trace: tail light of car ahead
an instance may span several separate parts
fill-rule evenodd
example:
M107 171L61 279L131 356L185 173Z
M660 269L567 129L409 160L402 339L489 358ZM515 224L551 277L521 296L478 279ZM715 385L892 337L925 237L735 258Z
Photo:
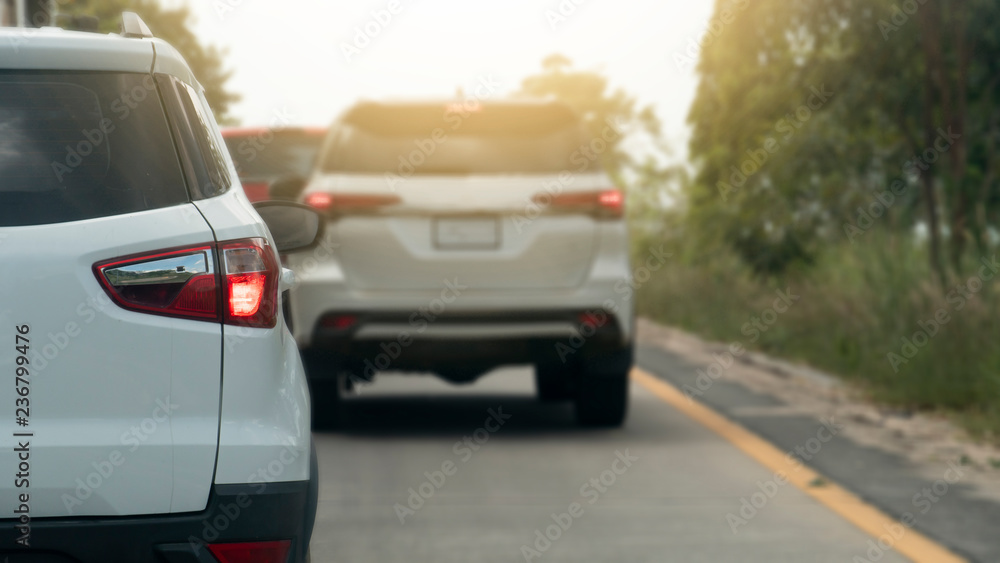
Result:
M267 241L261 237L170 249L101 262L94 265L94 272L102 286L116 304L128 310L164 316L219 322L234 325L263 328L275 327L277 316L277 292L280 268Z
M241 181L244 192L250 202L266 201L266 200L270 199L269 188L269 183L263 182Z
M312 192L305 197L305 203L318 210L333 213L373 210L382 207L398 204L402 201L398 196L391 194L371 194Z
M236 543L209 544L207 548L220 563L286 563L291 546L291 540L282 540L280 541L271 541Z
M319 321L318 324L321 328L342 331L349 330L355 326L359 320L357 315L353 314L342 314L332 313L324 315Z
M605 218L621 218L624 213L624 193L618 189L575 192L568 192L556 194L542 193L536 194L533 198L533 202L543 207L549 208L554 212L582 212Z

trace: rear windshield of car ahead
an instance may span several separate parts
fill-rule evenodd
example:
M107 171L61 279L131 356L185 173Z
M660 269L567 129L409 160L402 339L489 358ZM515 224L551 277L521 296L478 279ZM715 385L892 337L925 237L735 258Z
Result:
M225 141L241 179L274 180L287 176L309 177L318 152L324 138L323 134L304 131L265 131L259 134L233 135L226 136Z
M588 158L581 150L589 141L579 120L568 108L556 105L490 105L474 106L361 104L357 106L340 121L326 146L322 166L324 172L414 175L537 174L552 174L568 171L595 170L598 166L597 159Z
M180 204L189 200L181 169L154 80L149 74L56 71L34 72L0 70L0 227L65 222L135 212Z

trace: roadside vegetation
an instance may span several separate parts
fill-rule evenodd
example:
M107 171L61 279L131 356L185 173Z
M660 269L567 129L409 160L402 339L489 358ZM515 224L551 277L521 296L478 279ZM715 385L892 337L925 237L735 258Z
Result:
M638 257L652 245L667 244L676 260L640 287L640 313L710 338L744 345L821 368L858 384L876 400L899 410L934 410L954 416L975 434L996 441L1000 435L1000 275L996 271L1000 198L997 183L1000 122L1000 5L987 0L800 0L716 0L714 23L701 39L698 69L700 84L691 112L690 165L673 177L672 204L650 211L650 190L664 190L649 174L630 187L642 197L632 198ZM789 290L802 298L768 324L755 319L772 306L777 289Z
M668 239L653 237L638 243L643 260L647 247L667 241L675 259L638 289L638 310L648 318L725 343L738 342L751 349L814 366L854 383L876 401L899 411L932 410L953 416L976 436L995 441L1000 437L1000 304L996 291L983 289L968 299L952 287L945 295L929 278L924 249L902 239L880 239L860 250L842 245L823 252L812 266L762 278L744 265L733 252L702 254ZM772 306L780 289L800 298L775 317L764 313Z

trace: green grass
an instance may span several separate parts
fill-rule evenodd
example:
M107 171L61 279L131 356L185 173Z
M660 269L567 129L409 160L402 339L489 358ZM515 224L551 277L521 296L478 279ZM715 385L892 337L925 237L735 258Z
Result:
M734 342L780 357L804 362L856 383L880 403L916 410L936 410L949 413L973 434L995 442L1000 434L1000 301L997 294L999 276L958 310L957 294L949 295L931 281L922 249L899 239L880 239L871 234L856 244L829 249L814 265L768 281L754 277L734 257L721 253L701 256L682 249L675 255L687 257L668 264L638 290L639 314L719 341ZM776 290L787 288L802 298L774 321L755 343L742 329L751 319L772 307ZM946 311L949 318L915 355L895 371L886 356L891 352L902 356L903 337L910 338L940 311Z

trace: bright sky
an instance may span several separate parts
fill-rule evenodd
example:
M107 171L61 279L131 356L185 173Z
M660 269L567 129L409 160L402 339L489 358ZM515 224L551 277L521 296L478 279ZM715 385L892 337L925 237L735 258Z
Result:
M597 70L645 104L653 104L664 123L665 134L677 153L686 153L687 128L684 121L696 88L694 64L678 65L674 54L683 55L692 41L701 37L711 15L713 1L679 0L343 0L173 0L166 3L189 2L197 18L196 31L202 41L229 49L227 65L235 71L229 86L244 96L232 113L245 125L267 124L276 112L287 111L295 124L326 124L358 98L451 97L460 87L470 96L481 82L494 82L499 96L516 89L524 77L539 71L542 59L553 52L568 56L579 69Z

